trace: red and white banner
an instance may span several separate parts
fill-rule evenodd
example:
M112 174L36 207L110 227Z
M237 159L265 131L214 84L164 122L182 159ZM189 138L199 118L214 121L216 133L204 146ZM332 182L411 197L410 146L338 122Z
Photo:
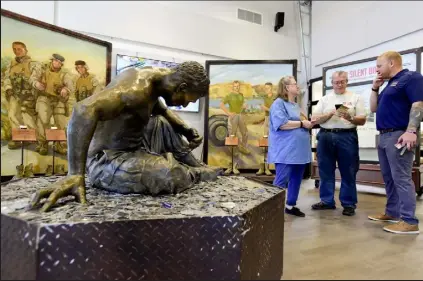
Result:
M369 81L373 81L377 74L376 71L376 60L357 64L355 64L330 69L326 71L326 79L325 83L326 87L333 87L331 82L333 73L337 71L346 71L348 74L348 82L349 84L353 83L357 83ZM412 71L416 71L417 57L415 53L408 54L402 55L403 63L403 68L406 68Z

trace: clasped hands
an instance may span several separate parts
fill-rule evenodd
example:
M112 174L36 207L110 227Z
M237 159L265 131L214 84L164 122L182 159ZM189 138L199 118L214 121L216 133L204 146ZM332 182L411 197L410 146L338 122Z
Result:
M198 131L196 129L192 128L188 128L184 130L184 135L187 139L189 143L189 147L190 149L194 149L198 147L202 142L203 141L203 137L199 135Z
M303 120L299 122L302 122L302 127L306 129L310 129L316 124L313 121Z

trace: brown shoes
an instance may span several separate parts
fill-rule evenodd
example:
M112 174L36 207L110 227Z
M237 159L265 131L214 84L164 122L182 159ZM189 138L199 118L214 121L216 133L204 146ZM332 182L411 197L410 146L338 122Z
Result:
M419 234L419 229L418 225L413 225L401 220L397 218L392 217L385 214L381 214L383 215L368 216L369 219L375 221L389 222L394 223L384 227L383 230L384 230L391 233L400 234Z
M398 221L400 222L386 226L383 228L385 231L397 234L419 234L419 229L418 225L416 225L408 224L407 222L403 221Z
M400 221L398 218L396 218L389 216L385 214L381 214L381 215L368 216L369 219L375 221L389 222L396 223Z

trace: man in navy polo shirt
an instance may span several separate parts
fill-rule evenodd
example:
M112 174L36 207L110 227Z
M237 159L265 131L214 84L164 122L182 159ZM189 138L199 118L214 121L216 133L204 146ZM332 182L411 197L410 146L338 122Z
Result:
M415 215L416 203L415 187L412 178L412 168L415 155L414 151L417 141L417 131L423 116L423 78L421 74L402 68L402 59L399 53L390 51L379 56L377 60L377 76L374 81L370 101L371 112L376 112L376 123L377 129L380 133L380 140L378 146L378 154L387 196L387 201L385 213L381 215L369 216L370 220L395 223L384 227L385 231L401 234L419 234L418 220ZM385 78L389 80L384 90L378 95L379 89L384 83Z

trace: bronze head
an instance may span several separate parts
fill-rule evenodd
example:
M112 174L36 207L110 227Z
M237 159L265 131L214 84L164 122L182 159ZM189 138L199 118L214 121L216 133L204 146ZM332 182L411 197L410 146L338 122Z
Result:
M197 62L191 61L187 61L175 67L171 73L164 77L161 91L161 95L168 106L182 106L186 107L190 102L194 102L200 98L205 96L208 94L209 90L210 81L204 67Z

